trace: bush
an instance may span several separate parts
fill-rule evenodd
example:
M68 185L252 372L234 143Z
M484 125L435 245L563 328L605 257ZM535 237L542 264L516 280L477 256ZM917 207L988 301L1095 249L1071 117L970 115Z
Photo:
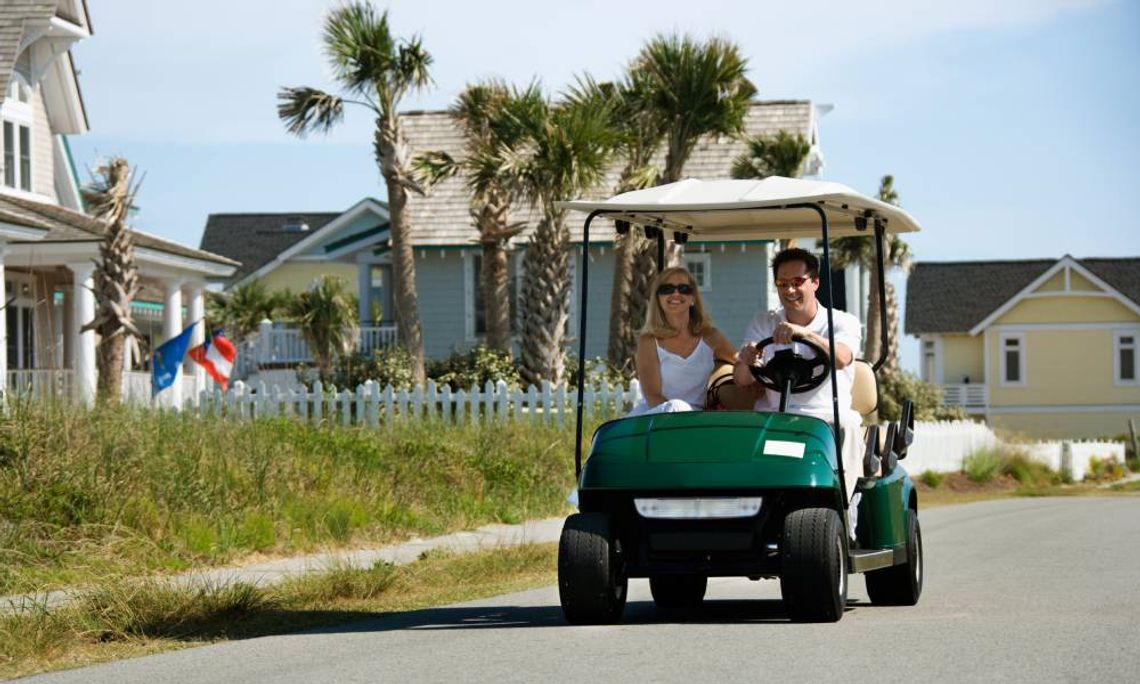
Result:
M455 352L446 359L429 362L426 370L427 376L441 385L448 384L453 390L466 389L476 386L482 389L488 381L493 382L503 380L511 387L518 387L521 382L517 365L509 352L492 349L484 345L471 348L468 352Z
M945 474L928 469L921 473L919 477L920 481L927 486L933 489L939 487L945 478Z
M883 369L878 373L879 401L878 411L880 420L889 421L899 420L903 401L908 398L913 402L916 420L928 421L937 420L960 420L968 418L966 412L960 407L945 406L942 402L942 393L939 387L905 371L890 371Z
M1052 470L1043 463L1034 460L1024 453L1015 452L1004 458L1001 468L1001 472L1008 475L1023 485L1037 487L1057 485L1063 482L1062 474Z
M390 385L396 389L409 389L413 383L413 360L411 354L403 347L391 346L373 350L371 354L359 352L338 357L332 369L332 384L339 388L353 389L370 379L382 388ZM309 388L317 377L315 369L301 366L298 370L298 380Z
M621 368L610 363L607 359L600 357L595 357L586 361L585 377L587 385L598 389L604 382L612 387L617 386L626 386L629 381ZM577 356L571 354L567 359L565 376L567 387L573 389L577 389L577 376L579 365Z
M965 458L963 468L968 478L974 483L984 483L992 481L1001 471L1003 463L1002 455L998 450L991 448L984 448L970 454Z
M1088 468L1085 475L1085 480L1089 481L1108 482L1124 478L1127 474L1125 467L1115 457L1111 456L1102 459L1094 456L1089 459Z

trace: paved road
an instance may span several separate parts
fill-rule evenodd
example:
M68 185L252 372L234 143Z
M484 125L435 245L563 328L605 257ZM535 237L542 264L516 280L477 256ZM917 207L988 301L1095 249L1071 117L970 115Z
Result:
M869 606L861 576L851 581L851 606L841 622L828 625L788 624L779 601L778 585L771 581L713 580L703 614L683 624L659 620L644 581L633 581L624 625L599 627L568 627L562 621L555 587L429 610L373 619L319 631L204 647L33 678L37 682L164 682L371 682L404 681L582 682L627 680L676 682L723 681L1021 681L1136 681L1140 674L1140 498L1013 499L923 511L927 578L921 602L911 609Z

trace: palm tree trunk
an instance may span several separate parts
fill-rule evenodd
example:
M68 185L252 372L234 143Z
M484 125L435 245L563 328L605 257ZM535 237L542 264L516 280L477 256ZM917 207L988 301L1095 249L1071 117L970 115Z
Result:
M98 355L97 362L98 374L97 395L102 403L107 405L116 406L121 403L121 396L124 365L124 351L126 338L122 333L109 339L102 340L98 348Z
M525 274L520 303L523 308L523 329L520 364L520 373L526 383L537 384L545 379L556 385L562 383L565 363L565 330L569 311L569 260L568 256L569 236L559 217L546 216L540 221L528 244L524 259Z
M484 316L486 328L486 343L489 348L511 353L511 329L509 287L508 253L502 241L496 238L485 238L482 243L482 277Z
M880 316L881 304L878 289L879 266L876 260L871 267L871 285L869 289L867 316L865 331L866 337L864 343L864 359L873 364L878 360L881 346L881 329Z
M883 366L885 370L897 372L899 368L898 331L898 303L894 286L891 282L886 281L886 300L888 345L886 359Z
M636 257L645 241L631 228L627 234L615 238L614 266L609 325L608 360L612 366L622 369L627 376L632 376L633 357L640 321L632 316Z
M410 239L410 225L406 215L408 191L405 179L410 177L410 152L397 123L398 119L390 122L378 120L374 142L376 157L387 186L390 223L390 238L393 269L394 300L398 338L413 358L413 381L418 384L425 380L424 349L417 297L414 252Z

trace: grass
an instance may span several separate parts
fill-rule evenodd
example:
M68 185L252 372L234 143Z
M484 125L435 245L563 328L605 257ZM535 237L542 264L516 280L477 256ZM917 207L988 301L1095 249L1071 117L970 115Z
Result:
M413 564L397 566L383 564L365 569L340 568L267 587L239 584L179 588L158 580L138 583L107 582L93 589L83 600L53 611L42 607L0 616L0 678L12 678L42 672L86 665L223 640L251 638L343 623L395 612L408 611L553 584L556 577L556 548L555 544L520 546L455 556L433 551Z
M564 513L564 497L573 485L573 429L510 423L448 427L429 420L401 422L383 429L310 425L282 418L237 422L127 409L91 412L64 407L24 404L0 416L0 595L41 591L98 581L101 577L168 572L231 563L255 554L273 556L291 555L322 548L378 545L418 535L433 535L495 522L510 523Z

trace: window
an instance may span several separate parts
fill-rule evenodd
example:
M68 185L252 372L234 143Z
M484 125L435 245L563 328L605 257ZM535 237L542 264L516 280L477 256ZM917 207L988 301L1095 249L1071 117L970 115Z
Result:
M928 382L935 382L936 370L936 353L934 340L924 340L922 344L923 346L923 359L922 363L923 379Z
M484 293L482 267L482 254L478 253L469 254L470 262L470 276L468 292L473 293L469 301L472 306L473 327L469 328L469 336L481 336L486 334L487 330L484 303ZM508 296L510 308L511 333L517 332L519 326L518 315L518 284L519 259L517 254L508 254Z
M1000 335L999 342L999 350L1000 356L999 360L1001 385L1006 386L1025 386L1026 361L1025 346L1025 338L1023 334Z
M704 293L712 290L711 271L711 254L707 253L686 253L683 257L683 265L693 276L699 289Z
M30 101L32 92L18 72L13 71L5 98L0 105L0 119L3 123L2 141L3 182L5 186L31 192L32 188L32 156L31 127L33 119L33 111Z
M1140 332L1117 332L1114 336L1115 383L1120 384L1140 384L1137 373L1137 340L1140 336Z

